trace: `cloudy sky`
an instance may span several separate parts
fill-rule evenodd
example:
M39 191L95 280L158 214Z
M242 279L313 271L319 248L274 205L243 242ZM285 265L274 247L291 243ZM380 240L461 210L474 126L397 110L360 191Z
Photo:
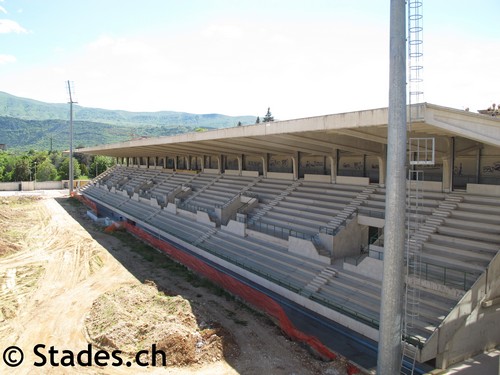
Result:
M387 106L388 101L389 39L389 0L142 0L0 0L0 91L47 102L66 102L65 80L74 81L77 100L81 106L138 111L172 110L199 113L220 113L230 115L264 115L269 106L276 119L288 119ZM423 78L424 101L474 111L500 102L500 1L496 0L424 0L423 13Z

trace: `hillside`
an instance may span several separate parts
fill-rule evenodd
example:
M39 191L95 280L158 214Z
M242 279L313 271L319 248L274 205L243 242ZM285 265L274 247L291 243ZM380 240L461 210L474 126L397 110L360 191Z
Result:
M49 150L52 142L52 149L57 150L69 149L69 122L64 120L25 120L0 116L0 143L6 143L8 150L26 151L30 149L41 150ZM173 135L196 131L196 127L182 126L138 126L134 127L114 125L85 121L74 121L74 146L91 146L119 142L141 137L152 137Z
M210 129L236 126L240 122L244 124L254 124L256 116L229 116L218 114L196 114L170 111L150 112L131 112L119 110L109 110L94 108L88 108L74 105L74 145L88 146L123 141L142 136L150 137L171 135L194 131L198 128ZM5 143L9 149L21 150L36 149L49 149L51 138L53 149L67 149L69 136L68 129L69 105L48 103L14 96L0 91L0 144Z
M110 110L95 108L82 107L78 105L74 105L74 116L75 120L86 121L109 124L129 126L163 125L164 126L187 126L221 128L234 126L240 121L244 124L253 124L257 116L228 116L220 114L194 114L190 113L169 111L151 112L131 112L119 110ZM55 104L42 102L30 99L17 97L0 91L0 116L11 117L27 120L67 120L69 115L69 108L68 104L62 103Z

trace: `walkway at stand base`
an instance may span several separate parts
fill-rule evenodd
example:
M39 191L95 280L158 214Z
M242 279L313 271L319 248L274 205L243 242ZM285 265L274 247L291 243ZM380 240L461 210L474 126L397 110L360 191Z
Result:
M433 375L500 375L500 349L493 349L493 350L477 355L460 363L456 364L445 370L434 370L428 374Z

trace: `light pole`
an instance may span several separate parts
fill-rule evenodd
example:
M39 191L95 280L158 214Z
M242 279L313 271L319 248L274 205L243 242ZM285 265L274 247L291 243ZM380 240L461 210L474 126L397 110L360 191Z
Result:
M70 113L70 144L69 167L69 195L71 196L73 192L73 180L74 176L73 163L73 104L77 102L73 101L72 93L72 89L73 89L69 80L67 82L67 86L69 95Z
M400 374L402 355L402 324L404 280L404 251L405 247L406 169L406 62L405 17L405 0L390 0L390 58L389 81L388 134L385 217L385 239L380 319L378 351L377 374L386 375Z
M35 160L34 165L34 190L36 190L36 177L37 173L36 169L37 165L37 163Z

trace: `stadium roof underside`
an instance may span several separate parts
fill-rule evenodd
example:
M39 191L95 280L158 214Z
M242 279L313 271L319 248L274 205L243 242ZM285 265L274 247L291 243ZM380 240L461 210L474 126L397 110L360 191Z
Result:
M77 152L116 157L183 155L199 156L206 155L236 155L293 154L297 152L314 155L331 155L338 150L356 154L373 155L382 155L386 153L388 108L377 109L258 124L164 137L148 138L79 149ZM426 103L423 103L412 109L413 117L409 137L432 137L446 139L453 137L463 137L479 143L500 147L500 119L488 116ZM447 142L436 142L436 157L444 156L447 152Z

